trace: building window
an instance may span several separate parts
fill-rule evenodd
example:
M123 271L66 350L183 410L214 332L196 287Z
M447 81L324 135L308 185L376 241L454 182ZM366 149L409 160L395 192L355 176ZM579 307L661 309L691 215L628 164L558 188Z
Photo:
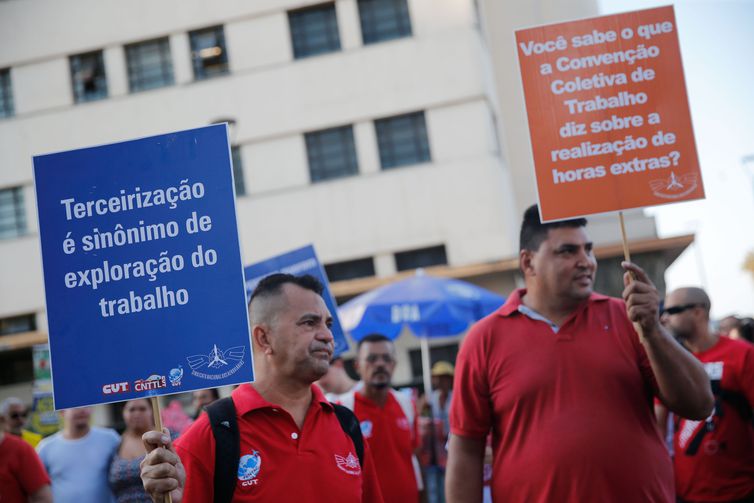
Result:
M339 262L325 265L325 269L328 280L331 282L347 280L359 278L375 276L375 269L373 257L359 259Z
M293 46L294 58L298 59L325 53L340 51L340 42L335 7L335 3L330 3L288 12L289 22Z
M369 44L392 39L411 36L411 23L406 0L358 0L358 4L363 44Z
M395 253L396 267L398 271L412 270L418 268L435 266L440 265L447 265L447 258L444 244L437 246Z
M25 234L27 229L22 187L14 187L16 188L0 189L0 239L16 237Z
M236 197L246 194L245 184L244 179L243 166L240 148L239 146L231 146L231 153Z
M72 81L74 100L77 103L91 101L106 98L108 94L103 54L102 50L93 52L71 56L70 59L70 68Z
M36 320L34 314L28 314L26 315L14 316L0 319L0 335L7 335L25 332L36 331Z
M375 126L382 169L387 169L430 161L430 154L424 112L418 112L377 120Z
M14 112L13 97L12 93L10 69L8 68L0 70L0 118L13 116Z
M352 127L349 125L305 134L305 138L311 181L315 182L358 174L358 168Z
M172 64L169 43L169 39L165 37L160 39L137 43L126 46L126 53L130 92L137 92L172 85L174 81Z
M195 31L189 33L193 68L195 79L200 80L226 74L229 72L228 57L225 43L223 27L219 26Z

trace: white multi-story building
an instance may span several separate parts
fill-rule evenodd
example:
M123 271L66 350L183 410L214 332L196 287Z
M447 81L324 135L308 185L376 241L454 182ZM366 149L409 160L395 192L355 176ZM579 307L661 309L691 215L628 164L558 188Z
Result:
M33 155L124 140L225 121L230 122L238 193L237 206L244 259L248 264L312 242L326 268L341 301L419 268L430 267L430 273L466 279L506 294L515 286L518 223L523 209L536 200L527 127L513 38L515 28L597 14L595 1L556 2L517 0L338 0L326 3L302 0L270 0L205 2L197 0L67 0L2 0L0 6L0 335L0 398L12 394L30 397L31 345L46 342L45 308L31 161ZM641 252L661 285L663 268L693 239L689 236L657 241L653 221L638 212L627 214L635 252ZM602 259L621 256L616 219L602 217L589 225ZM406 383L419 375L415 353L403 350L397 380ZM437 341L438 353L452 357L457 339ZM408 337L399 344L411 350L417 343ZM610 291L610 275L605 273L602 285ZM615 273L618 260L604 263Z

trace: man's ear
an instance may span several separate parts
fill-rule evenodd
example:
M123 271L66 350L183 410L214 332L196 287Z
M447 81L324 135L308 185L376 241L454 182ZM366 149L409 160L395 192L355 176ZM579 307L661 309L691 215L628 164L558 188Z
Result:
M360 360L360 351L358 351L356 357L353 361L354 369L358 376L361 377L360 366L359 364Z
M267 355L272 354L273 349L271 344L269 327L265 324L260 324L252 326L252 337L255 347L263 354Z
M530 275L534 275L535 271L533 265L533 258L534 252L530 250L524 249L519 251L519 265L520 269L525 276Z

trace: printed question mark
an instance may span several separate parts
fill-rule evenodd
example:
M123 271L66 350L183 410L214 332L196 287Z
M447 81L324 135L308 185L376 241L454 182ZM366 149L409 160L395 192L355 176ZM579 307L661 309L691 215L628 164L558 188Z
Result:
M680 153L677 151L673 151L669 153L669 157L672 159L674 167L678 165L678 161L680 157Z

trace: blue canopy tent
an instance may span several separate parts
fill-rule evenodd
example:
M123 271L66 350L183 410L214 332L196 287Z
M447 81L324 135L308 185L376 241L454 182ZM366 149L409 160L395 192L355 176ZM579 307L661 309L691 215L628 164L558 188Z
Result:
M423 380L426 394L431 391L430 365L428 338L456 335L466 330L470 325L499 308L505 301L504 297L472 284L459 280L425 275L422 270L417 270L417 275L373 290L356 297L340 307L338 311L343 328L357 341L370 333L380 333L394 340L406 329L420 338L422 356Z

